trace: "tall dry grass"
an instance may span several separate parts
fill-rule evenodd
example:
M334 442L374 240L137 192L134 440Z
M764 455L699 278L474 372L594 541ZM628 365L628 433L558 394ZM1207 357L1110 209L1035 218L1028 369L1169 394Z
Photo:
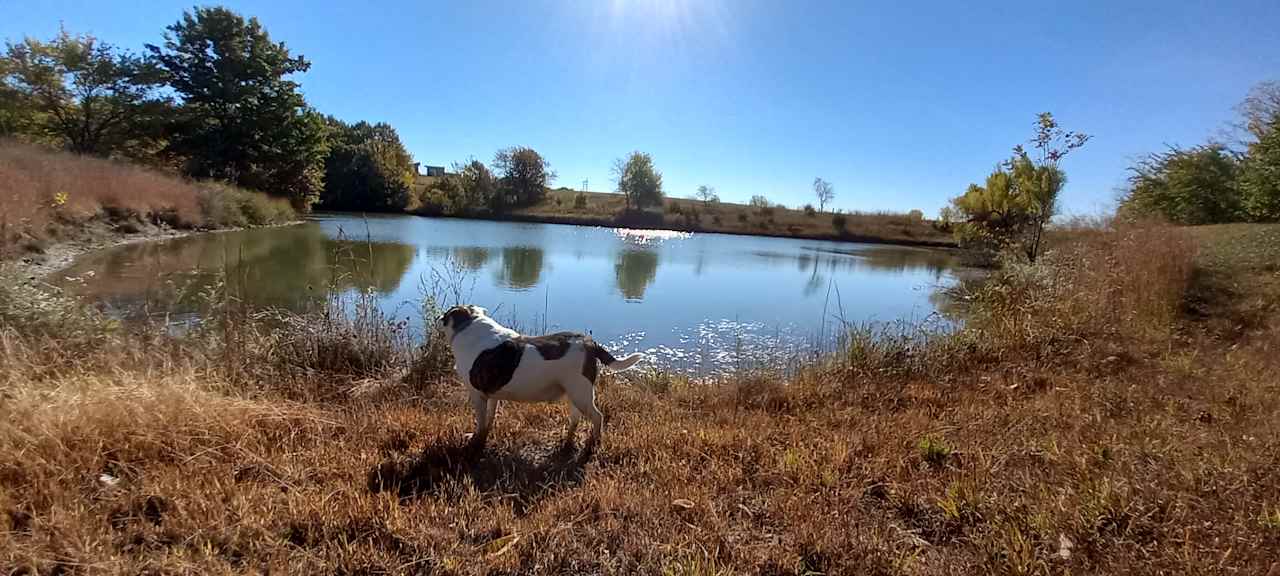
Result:
M1151 225L1113 225L1073 231L1068 237L1058 239L1036 264L1011 260L970 291L962 286L958 295L969 303L967 326L977 340L1008 346L1050 346L1099 338L1159 338L1168 336L1184 307L1186 294L1191 285L1198 248L1188 231L1173 226Z
M236 312L236 322L191 339L115 327L75 352L59 351L57 336L10 324L0 334L6 369L0 391L0 566L37 573L138 573L737 574L1266 574L1280 562L1280 479L1274 473L1280 446L1279 322L1230 343L1171 336L1197 330L1198 320L1178 315L1181 264L1195 249L1171 249L1165 259L1142 258L1150 241L1178 246L1177 231L1107 229L1088 239L1065 239L1040 267L997 276L970 313L1018 315L1006 324L980 317L973 326L942 334L890 333L884 338L850 338L847 350L782 381L759 373L710 383L669 378L665 386L634 385L627 375L606 378L599 395L610 424L601 449L593 453L563 439L567 416L561 406L502 405L488 451L472 455L460 448L471 423L460 385L439 376L430 388L393 384L396 377L292 366L252 353L276 347L270 318ZM244 339L229 371L219 341L237 333ZM1168 289L1128 295L1162 278ZM293 384L338 394L296 394ZM373 381L383 393L360 394Z
M0 140L0 200L5 208L0 215L0 253L9 252L13 246L26 243L32 248L46 240L75 235L85 223L100 218L119 225L160 224L176 228L217 227L266 224L293 220L297 217L286 201L216 183L191 182L147 168L118 161L54 151L14 141Z

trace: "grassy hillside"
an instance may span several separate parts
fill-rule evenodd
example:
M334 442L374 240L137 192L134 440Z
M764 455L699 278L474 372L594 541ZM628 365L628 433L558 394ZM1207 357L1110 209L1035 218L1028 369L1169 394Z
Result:
M1270 573L1280 560L1280 379L1279 227L1241 226L1194 229L1107 229L1056 237L1052 251L1035 266L1006 268L963 294L971 315L956 334L851 332L843 350L786 381L766 373L746 373L713 382L690 382L670 374L628 373L606 379L600 397L611 424L600 449L561 444L566 415L562 406L502 405L488 451L475 455L460 448L471 419L440 343L415 349L397 324L360 307L354 321L326 313L265 319L240 309L233 297L211 298L210 323L188 338L110 328L72 303L33 297L24 287L5 282L0 311L0 564L41 573L242 572L378 573L957 574Z
M652 208L643 213L625 214L625 202L622 194L591 192L581 193L585 200L584 206L576 202L579 192L566 189L549 189L545 200L537 205L517 209L493 219L678 230L787 237L946 246L954 246L954 241L950 233L935 226L933 222L899 213L849 213L841 215L845 227L837 227L833 222L834 214L774 207L762 210L748 205L718 202L708 205L696 200L672 198L665 199L663 208ZM434 179L420 175L414 189L420 191L429 187Z
M0 213L0 257L40 253L51 243L119 233L129 233L159 226L181 229L210 228L267 224L294 220L297 216L286 201L217 183L193 182L154 170L122 162L55 151L12 141L0 140L0 201L4 208Z

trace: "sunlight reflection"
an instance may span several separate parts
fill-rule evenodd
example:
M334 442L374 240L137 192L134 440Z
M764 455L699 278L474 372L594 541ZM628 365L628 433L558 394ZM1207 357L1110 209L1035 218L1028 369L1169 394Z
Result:
M639 245L655 245L668 240L672 240L685 239L690 237L694 234L687 232L665 230L631 229L619 228L613 230L615 236L627 243Z

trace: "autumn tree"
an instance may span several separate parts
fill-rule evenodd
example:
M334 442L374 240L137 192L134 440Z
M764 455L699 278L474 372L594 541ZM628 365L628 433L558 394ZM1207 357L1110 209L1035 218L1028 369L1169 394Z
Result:
M971 184L963 195L952 199L951 204L963 222L955 229L959 239L964 245L989 249L1016 248L1032 262L1038 257L1044 228L1057 211L1059 194L1066 180L1065 172L1058 167L1061 160L1072 151L1082 146L1090 139L1090 135L1063 130L1049 112L1038 115L1035 137L1030 141L1034 150L1030 153L1021 145L1015 146L1012 158L1001 163L987 178L983 185Z
M403 145L395 129L386 123L371 124L363 121L351 125L330 117L327 121L330 128L328 153L325 160L325 173L324 188L319 203L323 208L341 210L402 211L408 206L410 189L414 183L415 175L411 157Z

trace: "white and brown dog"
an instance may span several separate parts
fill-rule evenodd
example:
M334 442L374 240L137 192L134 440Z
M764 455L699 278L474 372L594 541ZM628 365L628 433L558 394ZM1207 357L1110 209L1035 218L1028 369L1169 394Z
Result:
M571 411L568 435L570 441L583 414L591 419L593 426L591 442L600 440L604 425L603 415L596 406L594 386L598 373L597 362L615 371L626 370L643 358L642 354L632 354L618 360L588 336L580 333L562 332L540 336L525 336L501 325L488 316L486 309L476 306L453 306L438 320L451 344L458 376L469 385L470 402L475 412L476 430L471 439L472 447L483 447L493 423L498 401L551 402L568 397Z

